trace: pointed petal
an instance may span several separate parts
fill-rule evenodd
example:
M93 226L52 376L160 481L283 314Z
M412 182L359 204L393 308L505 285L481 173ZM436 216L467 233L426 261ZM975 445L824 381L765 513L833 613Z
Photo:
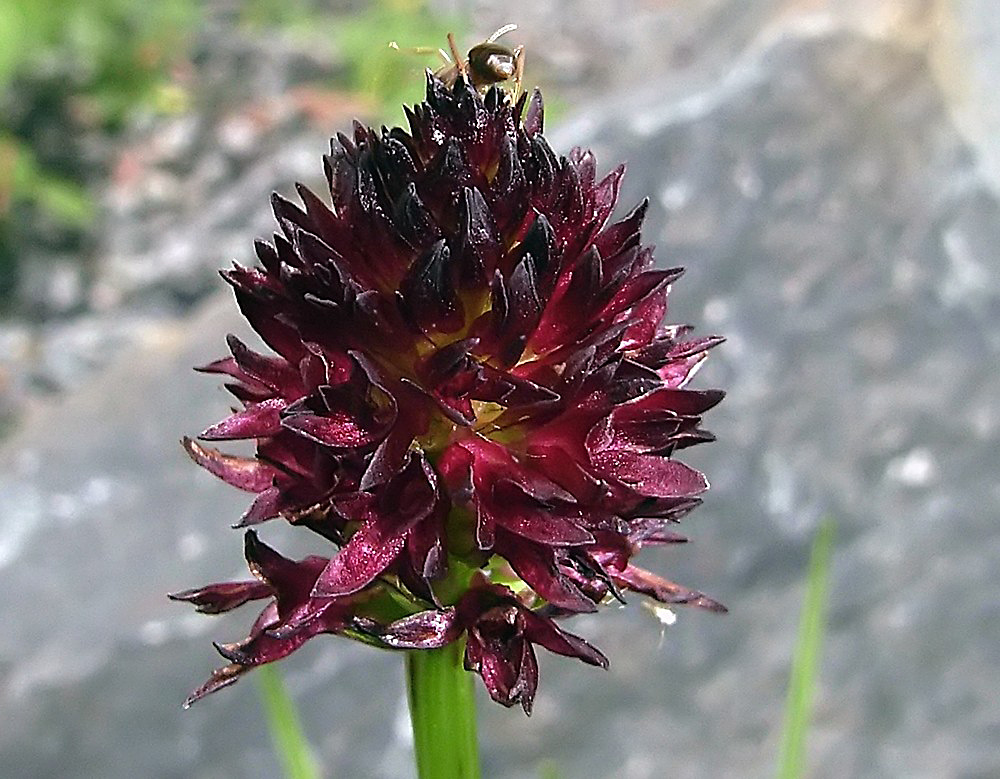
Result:
M450 251L445 239L440 239L428 250L424 256L414 263L400 285L401 303L410 319L425 329L434 329L444 332L453 332L464 324L464 311L455 289L457 279Z
M570 519L543 508L514 504L494 512L495 521L512 533L549 546L572 546L593 543L595 538L584 528Z
M573 612L593 612L597 610L597 606L578 589L559 569L552 549L500 531L497 535L496 552L506 559L517 574L543 598L552 604Z
M613 211L618 200L620 187L625 171L625 165L621 164L597 184L594 193L594 213L595 221L599 227L603 227Z
M663 388L650 393L620 408L615 414L620 418L637 418L648 412L657 411L667 411L684 416L696 416L704 413L715 406L726 396L722 390L694 390Z
M281 429L280 411L286 406L286 401L280 398L275 398L251 405L245 409L212 426L198 436L204 440L230 440L267 437L277 434Z
M514 700L519 700L526 715L530 717L533 707L533 702L537 688L538 676L538 669L537 660L532 646L529 641L523 641L518 678L514 692Z
M233 528L242 528L260 523L278 516L285 506L281 489L276 486L270 488L259 494L237 523L233 524Z
M230 485L249 492L259 493L269 488L279 472L272 466L259 460L227 455L217 450L203 447L191 438L185 436L181 443L193 461Z
M466 667L479 673L489 694L493 700L508 708L518 702L516 694L519 675L519 670L507 656L503 646L498 641L485 639L475 639L471 633L466 649ZM517 648L518 653L523 652L523 646L526 642L522 640Z
M491 277L496 270L503 254L503 249L493 214L479 189L467 186L463 191L463 197L460 203L458 234L461 238L462 244L460 248L462 281L466 284L480 284Z
M626 588L649 596L663 603L689 605L719 613L725 613L729 611L722 604L698 591L691 590L636 566L628 565L623 571L613 573L613 577Z
M244 540L244 554L250 571L260 580L269 584L277 592L279 601L286 599L305 601L318 575L329 561L324 558L312 556L297 562L285 557L269 546L261 541L255 532L251 530L246 532Z
M284 360L259 354L251 350L234 335L228 334L227 343L239 368L248 376L273 390L280 392L292 388L297 388L299 384L297 371L294 366Z
M543 132L544 124L544 106L541 91L536 87L532 93L523 124L525 133L531 135Z
M366 428L360 419L345 411L335 411L327 415L321 416L309 414L298 414L284 418L281 422L282 427L292 431L318 444L335 448L355 448L369 445L378 439L382 429L381 424L376 428Z
M202 587L168 594L168 599L192 603L200 614L219 614L236 608L250 601L270 597L273 593L272 588L266 583L256 580L213 584Z
M523 613L525 624L525 636L531 641L538 644L555 653L566 656L576 657L588 664L604 668L608 668L608 659L598 650L586 641L579 637L560 629L551 619L526 609Z
M414 437L414 430L410 426L419 424L419 419L409 418L405 421L400 420L394 425L388 434L375 451L362 477L360 489L369 490L384 484L401 471L405 464L407 454L410 449L410 444Z
M214 670L207 681L188 696L183 705L185 709L208 695L233 684L245 673L250 669L241 665L233 663L222 668Z
M481 501L477 501L476 506L477 510L476 517L475 538L478 549L486 551L492 549L495 543L496 529L496 520L489 508Z
M455 608L449 608L440 611L432 610L424 611L392 622L380 634L380 638L392 647L403 649L430 649L439 648L452 642L460 635L462 628L457 622Z
M679 497L694 496L708 489L708 482L701 473L678 461L655 455L637 453L621 449L600 451L591 455L592 462L601 473L627 484L640 494L652 497Z
M404 547L407 526L385 527L386 523L378 516L362 524L349 541L333 559L317 580L312 595L318 598L343 596L357 592L371 582L392 564Z

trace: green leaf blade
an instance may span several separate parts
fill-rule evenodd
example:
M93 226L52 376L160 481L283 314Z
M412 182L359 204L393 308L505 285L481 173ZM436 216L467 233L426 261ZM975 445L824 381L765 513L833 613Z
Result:
M275 750L282 765L286 779L320 779L319 768L302 728L295 706L288 694L278 671L269 665L263 665L256 672L262 704Z
M806 766L806 737L810 724L812 701L820 661L825 628L828 582L835 527L834 521L827 519L821 525L813 542L810 557L806 596L801 613L786 702L784 725L777 773L778 779L797 779L804 775Z

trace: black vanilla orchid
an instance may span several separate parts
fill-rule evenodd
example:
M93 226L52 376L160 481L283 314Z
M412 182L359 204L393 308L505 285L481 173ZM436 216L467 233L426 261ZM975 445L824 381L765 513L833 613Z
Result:
M724 610L716 601L633 565L640 548L683 541L672 528L709 486L703 475L674 457L680 449L713 439L701 426L701 415L721 400L722 392L686 388L718 337L692 338L688 326L663 324L670 287L682 270L658 268L639 234L647 204L612 222L624 166L598 179L594 155L579 149L558 157L544 139L541 93L515 100L502 88L470 84L461 72L447 82L428 72L426 102L406 111L409 128L374 131L356 123L352 138L339 134L324 161L329 197L298 187L301 206L274 195L273 208L281 232L255 245L260 266L223 271L244 315L272 353L258 354L230 335L230 355L199 370L226 375L240 409L199 436L202 441L254 440L256 457L236 457L185 438L189 456L221 479L256 496L237 526L249 527L280 517L331 542L329 556L287 560L246 531L246 557L253 579L174 594L206 613L222 612L256 599L266 603L245 640L217 647L227 661L188 702L234 682L245 671L285 656L319 633L337 633L388 649L428 650L463 641L465 667L481 676L492 699L530 711L538 676L534 645L602 667L608 661L592 646L555 623L631 591L664 603Z

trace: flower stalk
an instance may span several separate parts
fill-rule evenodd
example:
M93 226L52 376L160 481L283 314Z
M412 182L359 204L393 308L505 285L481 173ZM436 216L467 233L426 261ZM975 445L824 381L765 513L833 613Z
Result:
M465 670L463 660L465 641L456 641L441 648L427 651L408 651L406 656L407 691L419 779L478 779L480 775L476 730L476 716L473 677Z

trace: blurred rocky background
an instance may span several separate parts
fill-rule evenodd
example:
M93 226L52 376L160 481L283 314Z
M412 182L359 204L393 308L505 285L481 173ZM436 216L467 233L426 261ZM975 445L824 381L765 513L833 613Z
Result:
M163 592L241 574L240 538L229 528L245 498L191 466L175 441L217 419L228 402L214 381L188 369L222 354L226 331L247 334L216 270L231 261L250 262L253 238L272 232L267 195L301 181L318 188L327 141L356 115L375 122L400 121L399 103L419 100L425 58L387 48L441 44L449 28L470 44L510 21L528 52L528 80L546 90L549 137L557 151L589 144L606 170L627 159L626 207L647 194L653 200L646 235L661 263L689 268L673 292L671 318L729 336L696 381L731 393L707 421L721 441L689 456L714 482L705 506L688 519L692 545L648 558L650 566L717 596L732 608L725 619L687 611L666 628L635 605L573 623L612 659L609 674L546 656L534 717L484 704L480 728L488 777L532 777L553 767L565 777L765 777L773 773L809 542L822 516L837 520L829 628L810 743L811 777L992 777L1000 775L1000 487L1000 392L997 387L1000 340L1000 16L991 0L649 0L290 2L286 1L0 0L0 581L5 601L0 642L0 765L9 777L271 777L277 773L251 679L184 712L178 704L218 661L209 642L243 636L249 615L203 618L163 599ZM400 659L335 639L317 639L283 666L328 776L412 776ZM302 540L280 526L263 532L291 553Z

